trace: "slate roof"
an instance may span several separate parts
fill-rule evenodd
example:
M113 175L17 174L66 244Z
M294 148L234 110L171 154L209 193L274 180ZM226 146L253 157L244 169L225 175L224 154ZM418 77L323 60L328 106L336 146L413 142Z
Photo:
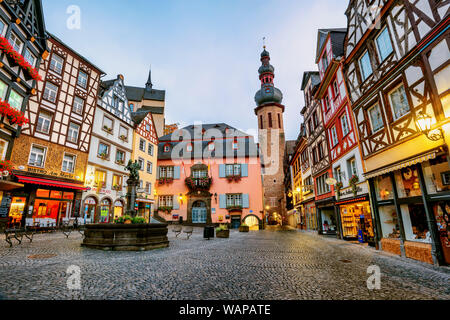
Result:
M208 154L208 158L218 158L239 156L240 157L259 157L258 145L254 142L254 137L250 135L224 123L218 123L214 124L203 124L198 126L192 125L176 130L173 134L163 136L159 139L158 152L158 160L189 159L203 159L205 153ZM208 151L208 146L213 136L215 139L215 151ZM172 157L172 151L165 153L163 148L167 145L176 152ZM234 137L238 137L237 141L238 145L238 150L233 150ZM193 144L193 152L187 152L187 144ZM207 133L206 137L203 137L202 132L203 128ZM214 130L217 130L217 137L214 137Z
M166 94L165 90L148 89L139 87L127 86L125 86L127 97L129 101L155 100L156 101L165 101L165 94Z
M332 46L332 50L334 58L336 58L344 55L345 45L345 39L347 32L347 28L335 28L331 29L318 29L318 36L316 56L316 63L318 63L319 58L328 35L330 34Z
M320 76L318 71L306 71L308 72L304 72L303 77L301 89L304 90L309 80L309 78L312 78L312 83L313 87L318 84L320 84Z

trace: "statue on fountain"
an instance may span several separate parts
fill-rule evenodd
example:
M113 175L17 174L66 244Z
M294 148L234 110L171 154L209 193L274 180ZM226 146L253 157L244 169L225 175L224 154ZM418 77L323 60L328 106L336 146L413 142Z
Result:
M137 196L137 189L140 183L140 178L139 174L140 166L137 160L133 163L131 159L125 169L130 172L129 178L127 181L127 192L126 196L127 200L127 207L126 214L135 217L137 214L137 210L136 212L135 207Z

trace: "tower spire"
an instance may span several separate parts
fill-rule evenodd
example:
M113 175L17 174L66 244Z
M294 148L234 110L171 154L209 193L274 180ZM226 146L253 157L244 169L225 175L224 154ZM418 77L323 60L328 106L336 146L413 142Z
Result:
M153 84L152 85L151 75L152 77L151 65L150 67L149 74L147 83L146 84L146 89L148 90L152 90Z

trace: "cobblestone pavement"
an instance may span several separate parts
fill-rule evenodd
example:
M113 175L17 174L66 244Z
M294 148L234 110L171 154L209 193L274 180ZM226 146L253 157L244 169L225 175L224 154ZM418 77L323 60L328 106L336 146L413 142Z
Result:
M365 299L450 299L450 272L448 268L439 268L403 259L366 247L316 235L309 232L290 231L278 232L260 231L246 234L232 231L229 239L216 239L208 241L202 238L202 229L197 229L189 241L176 238L169 232L170 248L147 252L106 252L80 248L81 235L73 233L68 240L61 234L37 235L32 244L26 241L22 245L11 248L0 237L0 299L140 299L161 300L165 299L240 300ZM371 265L378 265L381 270L381 290L367 290L367 268ZM74 264L81 268L81 290L67 290L67 268ZM32 259L31 255L47 255L46 259Z

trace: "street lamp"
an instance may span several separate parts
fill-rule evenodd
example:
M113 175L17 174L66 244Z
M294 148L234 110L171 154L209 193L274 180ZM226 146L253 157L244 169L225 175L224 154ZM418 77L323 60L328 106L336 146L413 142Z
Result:
M430 140L433 141L438 141L444 138L443 132L441 128L435 129L436 130L431 130L432 122L432 117L425 113L424 114L421 110L417 116L416 118L416 122L417 126L422 133Z

